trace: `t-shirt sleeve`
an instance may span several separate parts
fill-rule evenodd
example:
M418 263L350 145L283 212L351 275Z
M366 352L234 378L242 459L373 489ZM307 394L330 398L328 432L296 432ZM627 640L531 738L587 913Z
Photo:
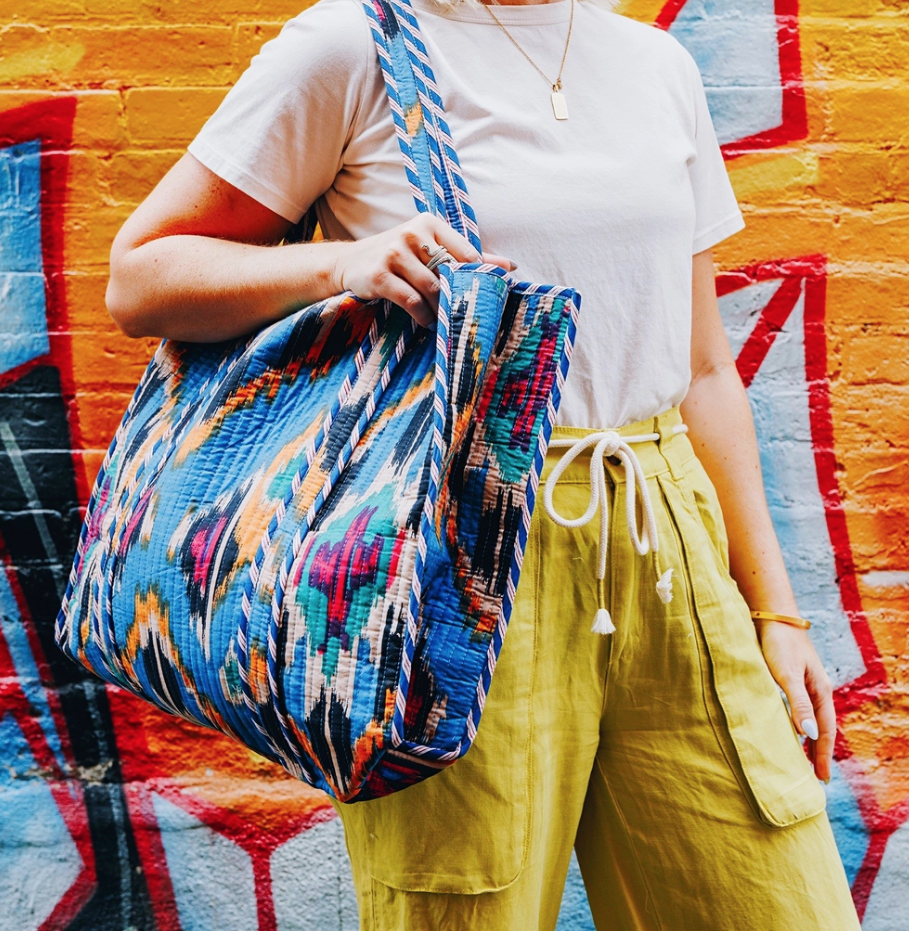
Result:
M277 37L263 45L258 54L190 145L189 152L212 172L294 224L332 184L342 164L344 151L352 132L367 71L369 43L368 23L356 4L343 0L323 0L287 23Z
M692 250L693 255L706 250L744 228L745 224L730 182L708 107L702 80L697 66L691 56L685 53L693 85L695 116L695 135L696 155L689 163L688 169L695 202L696 218Z

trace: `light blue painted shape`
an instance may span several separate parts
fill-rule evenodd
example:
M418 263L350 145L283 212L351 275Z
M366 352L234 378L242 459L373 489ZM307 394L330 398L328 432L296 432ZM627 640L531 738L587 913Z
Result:
M711 113L720 143L729 143L780 126L783 118L783 98L774 0L751 0L746 4L730 4L725 0L688 0L668 31L691 52L701 70Z
M63 754L60 739L51 711L46 691L40 679L37 665L28 640L23 622L9 582L6 570L0 567L0 631L9 649L16 672L18 683L26 697L40 725L48 744L63 772L67 772L67 764Z
M802 613L816 625L811 637L835 685L841 685L860 676L865 668L842 604L823 500L819 488L809 420L809 400L805 369L804 324L804 296L800 297L782 331L778 334L748 391L760 447L762 469L771 513ZM740 346L757 320L757 315L744 313L749 306L749 296L736 291L720 300L721 312ZM768 286L753 285L755 299L763 299L772 293Z
M557 926L557 931L595 931L595 927L577 860L573 851L571 862L568 873Z
M782 284L782 279L770 279L758 282L725 295L720 301L723 324L733 355L737 358L757 322L762 311L773 297Z
M359 925L356 901L341 820L335 818L296 835L276 850L271 861L273 893L278 931L357 931Z
M36 931L79 876L83 864L77 848L67 828L48 785L41 777L37 764L18 725L8 714L0 722L0 928L21 931Z
M863 931L907 931L909 927L909 910L907 906L909 886L909 822L902 825L889 839L879 871L875 881L862 924Z
M832 826L840 856L843 862L850 886L854 880L867 852L869 841L868 832L860 813L855 797L839 766L834 764L830 784L826 787L828 815Z
M251 859L242 849L163 797L154 794L153 802L179 915L181 931L250 931L258 926L254 883Z
M41 151L40 139L0 149L0 373L49 352L41 232L40 173Z

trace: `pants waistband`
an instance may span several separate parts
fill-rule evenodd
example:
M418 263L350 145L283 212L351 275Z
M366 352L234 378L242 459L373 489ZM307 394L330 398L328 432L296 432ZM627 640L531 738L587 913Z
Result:
M631 445L646 477L650 477L680 469L695 455L690 442L684 432L678 429L684 426L679 408L675 407L659 415L608 432L597 428L554 427L540 480L545 482L555 466L563 458L568 440L582 440L597 433L615 432L622 438L656 435L656 439L646 442L636 442ZM577 457L565 470L559 481L573 484L590 482L590 454L594 451L592 446ZM626 481L625 468L614 457L606 456L603 460L607 476L616 484Z

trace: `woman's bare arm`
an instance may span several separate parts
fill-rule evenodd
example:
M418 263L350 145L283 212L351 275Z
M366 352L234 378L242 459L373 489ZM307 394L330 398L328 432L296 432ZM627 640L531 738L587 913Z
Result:
M766 503L755 434L750 407L721 322L716 295L712 253L708 251L694 256L693 287L692 383L681 409L695 450L717 490L729 536L731 573L751 609L798 616L798 609ZM830 681L806 632L774 621L760 624L759 633L764 656L775 679L788 697L795 728L813 738L808 747L818 778L829 780L836 726Z
M469 242L436 217L423 214L387 232L355 242L329 242L279 245L292 224L211 172L189 154L183 156L122 227L112 246L107 308L118 326L130 336L162 336L191 341L217 341L249 333L303 306L348 289L365 298L384 297L405 308L420 324L428 324L436 313L438 285L436 276L425 268L422 244L442 243L458 261L476 261L481 257ZM512 269L509 260L487 254L485 259Z

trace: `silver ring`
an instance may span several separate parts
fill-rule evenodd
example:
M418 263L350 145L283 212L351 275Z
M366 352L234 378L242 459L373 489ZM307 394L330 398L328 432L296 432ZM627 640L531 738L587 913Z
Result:
M454 262L454 258L443 245L437 245L436 249L431 249L429 245L424 244L420 248L427 253L428 259L425 266L431 271L435 271L440 264Z

